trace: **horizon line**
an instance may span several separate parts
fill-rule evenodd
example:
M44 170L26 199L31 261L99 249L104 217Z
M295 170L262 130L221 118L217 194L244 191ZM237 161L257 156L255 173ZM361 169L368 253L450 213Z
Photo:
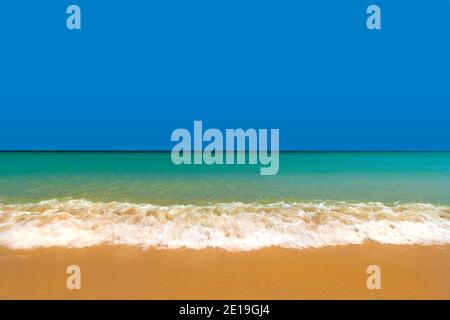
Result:
M112 153L116 152L131 153L171 153L173 150L150 150L128 149L20 149L16 150L12 149L5 149L0 151L0 153L27 152L31 153L34 152L51 153L64 152L68 153L83 152L97 152ZM339 152L344 153L358 153L393 152L398 152L396 153L405 152L450 152L450 150L444 150L422 149L417 150L413 149L402 150L396 149L389 150L384 149L366 150L362 149L362 150L337 149L335 150L279 150L278 153L335 153ZM243 151L237 151L237 150L233 152L258 152L258 150L254 151L245 150ZM203 150L190 150L190 152L203 152ZM230 151L216 151L226 153Z

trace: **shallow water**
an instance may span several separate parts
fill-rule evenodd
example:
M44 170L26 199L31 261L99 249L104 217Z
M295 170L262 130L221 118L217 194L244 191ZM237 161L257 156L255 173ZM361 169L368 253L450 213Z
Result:
M437 204L450 204L450 152L424 153L403 152L335 153L280 153L280 174L273 176L260 176L259 165L175 165L171 162L170 153L119 153L69 152L65 153L0 153L0 201L8 203L23 203L44 200L69 198L108 202L113 201L166 205L175 204L204 204L230 202L262 203L336 200L354 202L379 201L387 203L402 202L421 202Z
M273 246L292 248L304 248L336 245L359 244L369 241L390 244L422 244L429 245L450 243L450 153L281 153L280 174L273 176L260 176L258 165L223 166L191 165L177 166L171 163L169 153L71 153L0 153L0 244L19 249L42 247L87 247L104 244L173 248L221 248L233 251L250 250Z

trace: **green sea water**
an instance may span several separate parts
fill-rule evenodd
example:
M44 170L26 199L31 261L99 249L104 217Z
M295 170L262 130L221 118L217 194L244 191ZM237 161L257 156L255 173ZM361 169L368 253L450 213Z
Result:
M174 165L170 153L120 152L45 152L35 153L19 152L15 153L0 153L0 245L15 249L27 249L41 247L88 247L103 244L166 248L220 248L232 251L251 250L274 246L299 249L335 245L359 244L370 241L386 244L413 244L438 245L450 243L450 153L384 153L378 152L356 153L280 153L279 174L272 176L260 176L260 165Z
M260 176L258 165L174 165L168 152L5 152L0 154L0 203L26 203L54 199L83 199L102 202L116 202L149 203L157 205L182 204L203 204L237 202L252 203L261 203L315 201L338 201L357 202L378 201L386 203L403 202L421 202L437 204L450 204L450 152L293 152L281 153L279 174L272 176Z

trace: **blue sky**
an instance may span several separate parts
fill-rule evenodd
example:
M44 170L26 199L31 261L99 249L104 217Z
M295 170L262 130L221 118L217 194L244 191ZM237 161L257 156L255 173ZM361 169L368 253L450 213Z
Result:
M179 127L191 128L194 120L203 120L204 127L229 128L280 128L280 149L289 150L450 150L450 0L418 1L344 0L288 1L245 0L91 1L9 1L2 2L0 13L1 48L0 53L0 149L115 149L170 150L174 143L170 141L170 132ZM70 4L78 4L82 11L82 31L67 31L65 9ZM369 4L379 4L382 11L382 31L369 31L366 27L366 9Z

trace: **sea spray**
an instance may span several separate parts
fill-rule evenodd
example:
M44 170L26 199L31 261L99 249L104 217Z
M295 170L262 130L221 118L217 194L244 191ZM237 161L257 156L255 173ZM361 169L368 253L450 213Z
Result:
M207 248L220 248L232 251L244 251L273 246L288 248L313 248L337 245L359 244L369 241L388 244L420 244L429 245L450 243L450 207L418 203L401 203L390 205L377 202L358 203L334 202L275 203L271 204L245 203L226 203L207 205L179 205L163 206L114 202L105 203L82 200L71 200L67 201L51 200L27 204L5 204L0 206L0 245L18 249L26 249L40 247L74 247L79 248L105 244L110 245L128 245L141 247L202 249Z

